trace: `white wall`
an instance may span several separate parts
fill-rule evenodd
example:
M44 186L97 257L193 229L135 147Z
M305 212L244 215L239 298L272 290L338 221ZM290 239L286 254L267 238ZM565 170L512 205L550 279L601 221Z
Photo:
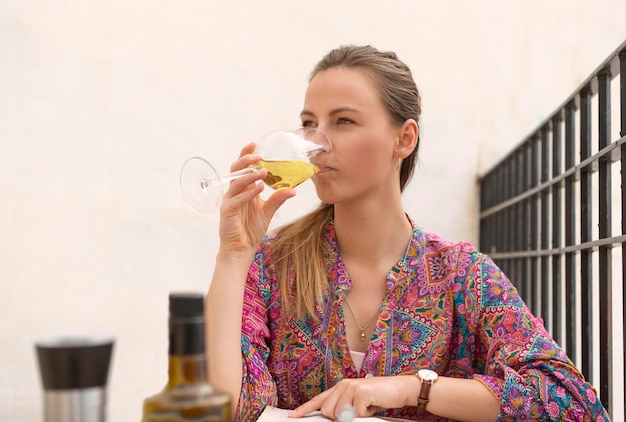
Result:
M0 7L0 375L0 420L31 421L41 418L41 387L32 343L37 337L71 331L109 332L117 337L109 387L109 421L139 421L142 399L160 389L166 378L166 343L167 293L173 290L207 290L217 242L215 220L193 214L184 203L177 183L180 166L189 155L204 155L225 170L244 143L269 130L296 126L309 70L327 50L344 43L366 43L395 51L410 65L423 95L423 137L420 168L405 196L407 210L421 226L450 238L477 241L477 175L487 169L557 107L626 36L626 1L508 1L484 0L468 2L402 0L385 3L359 0L306 2L290 0L259 1L37 0L1 0ZM311 187L302 185L299 196L279 211L278 224L309 210L316 202Z

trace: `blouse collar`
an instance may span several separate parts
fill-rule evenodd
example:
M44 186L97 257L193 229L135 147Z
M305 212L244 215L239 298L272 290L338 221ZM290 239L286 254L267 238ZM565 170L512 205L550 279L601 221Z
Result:
M389 291L400 281L405 279L407 275L414 273L420 262L424 254L427 242L426 235L421 229L417 227L414 221L407 214L407 217L413 229L412 236L407 248L405 255L393 266L388 274L386 282ZM330 279L336 289L348 291L351 287L352 281L341 258L337 243L335 228L333 219L331 219L326 227L325 234L328 246L325 256L327 263Z

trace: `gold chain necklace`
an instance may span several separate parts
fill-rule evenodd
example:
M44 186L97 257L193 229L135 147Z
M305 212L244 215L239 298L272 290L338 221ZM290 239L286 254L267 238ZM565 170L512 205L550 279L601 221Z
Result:
M376 312L370 320L362 327L360 323L349 303L346 295L345 302L354 320L359 328L360 332L360 337L361 341L365 341L365 330L378 316L380 312ZM403 256L399 262L404 262L408 255L410 248L413 235L413 230L411 236L405 252ZM385 296L381 304L385 302L391 293L391 289Z
M347 297L346 296L345 301L345 302L356 323L360 330L360 337L361 341L365 341L365 330L375 319L379 314L377 311L373 316L365 325L366 326L361 326L361 325L355 314L348 301Z

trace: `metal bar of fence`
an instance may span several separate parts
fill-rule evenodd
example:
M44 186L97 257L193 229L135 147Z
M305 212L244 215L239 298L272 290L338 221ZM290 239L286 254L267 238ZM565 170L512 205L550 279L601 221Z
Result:
M577 361L576 334L578 331L575 317L576 303L576 281L577 279L575 251L564 252L565 258L565 303L567 327L565 331L566 345L567 354L573 361ZM576 222L575 191L575 172L571 171L570 176L565 179L565 246L573 246L576 242ZM565 169L575 169L575 129L576 102L572 101L565 109Z
M514 250L514 232L512 229L515 223L514 207L510 207L505 212L506 225L507 229L505 231L505 250ZM512 156L509 160L506 183L506 199L510 198L514 196L515 176L514 160ZM511 260L507 260L506 265L506 271L510 274L512 270Z
M531 241L529 246L531 250L538 248L539 219L538 214L538 201L539 193L536 193L530 200L530 235ZM539 148L538 139L534 137L531 143L531 156L529 165L530 169L530 175L531 187L534 188L539 185ZM536 315L539 310L540 293L539 289L531 289L531 309ZM530 279L536 279L538 272L538 259L530 257Z
M598 239L587 242L575 244L559 248L555 248L546 250L542 250L538 249L530 251L521 251L497 253L490 255L494 260L518 258L537 258L548 255L549 256L557 254L579 253L586 250L589 251L597 250L601 247L607 245L617 245L626 242L626 234L617 236L613 236L609 238L602 239Z
M592 282L593 278L592 253L591 249L582 249L580 253L581 277L581 312L582 324L581 328L582 348L582 371L587 379L592 379L593 375L593 312L592 303L593 295ZM580 209L581 215L580 238L582 243L592 241L592 173L591 164L581 168L580 185ZM582 162L591 156L592 140L592 122L591 103L592 91L590 85L581 91L580 120L580 158Z
M502 179L501 174L503 170L500 167L495 173L495 179L494 183L495 185L495 189L494 198L497 203L503 199L501 193L501 189ZM494 215L495 219L496 230L494 234L497 233L501 233L503 228L501 222L502 216L503 215L499 212ZM500 242L501 242L501 237L494 237L493 242L493 246L495 250L502 250Z
M552 258L552 306L553 310L552 329L552 334L556 341L560 344L562 343L562 299L563 294L562 289L562 254L555 254ZM562 229L563 223L562 219L561 196L563 188L557 185L552 185L552 248L558 248L562 246ZM562 114L557 114L552 123L552 177L558 176L562 171Z
M612 361L611 357L612 347L612 277L612 244L599 246L599 304L600 346L599 350L600 370L600 382L599 386L600 396L604 398L604 403L606 407L611 407L611 398L610 389L612 378ZM598 225L600 238L609 238L611 234L611 162L605 159L600 161L598 171L599 200ZM599 135L598 142L600 149L610 145L611 121L610 111L611 107L611 76L610 68L598 74L598 107Z
M550 278L550 256L542 256L540 260L540 275L536 288L540 293L540 314L544 321L545 328L552 333L552 316L550 310L551 301L549 276ZM549 226L551 220L549 198L551 187L546 187L541 193L539 201L540 205L541 220L540 225L540 245L541 249L548 249L550 241ZM550 177L550 149L551 145L549 137L551 126L545 125L541 130L540 140L541 146L541 184L547 183Z
M531 168L532 154L532 144L527 144L524 148L524 153L525 191L527 191L533 188L532 181L532 172ZM529 257L523 260L523 266L526 278L525 295L528 304L530 305L532 297L532 278L533 274L531 265L532 261ZM532 202L530 198L522 202L524 209L524 221L525 233L532 233ZM525 244L523 250L532 250L534 246L532 243L532 237L527 235L525 237Z
M502 226L502 230L500 233L502 244L500 249L504 251L509 251L509 232L508 228L510 223L509 218L510 207L506 209L502 210L502 218L501 222ZM508 164L511 160L507 160L507 165L505 165L502 172L502 199L507 200L510 196L509 192L510 180L510 166ZM507 266L508 260L502 263L503 268L508 270Z
M620 105L621 109L620 116L620 135L622 138L626 137L626 47L619 53L620 83ZM626 243L622 243L622 339L626 339ZM626 234L626 147L623 143L621 147L622 155L621 161L622 179L622 198L622 233ZM623 347L622 359L623 367L623 378L626 382L626 347ZM626 387L624 389L624 403L626 403Z
M516 223L517 241L515 246L515 250L524 250L525 224L525 210L523 202L516 205L517 219ZM527 300L526 291L526 286L531 283L528 281L524 270L525 264L525 259L515 259L516 266L515 271L515 277L517 281L518 289L524 300ZM524 158L525 150L521 148L516 151L517 178L517 188L515 192L516 196L523 192L525 188Z

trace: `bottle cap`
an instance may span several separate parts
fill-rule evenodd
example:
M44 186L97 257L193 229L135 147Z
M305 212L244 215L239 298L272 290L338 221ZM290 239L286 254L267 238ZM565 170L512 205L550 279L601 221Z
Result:
M195 317L204 317L204 295L197 293L170 293L169 298L169 307L170 317L178 318Z
M96 337L71 335L39 340L35 342L40 372L44 390L58 390L81 389L106 386L114 340L112 337L94 338Z
M170 293L169 300L169 355L181 355L202 354L205 352L204 321L204 295L197 293Z

